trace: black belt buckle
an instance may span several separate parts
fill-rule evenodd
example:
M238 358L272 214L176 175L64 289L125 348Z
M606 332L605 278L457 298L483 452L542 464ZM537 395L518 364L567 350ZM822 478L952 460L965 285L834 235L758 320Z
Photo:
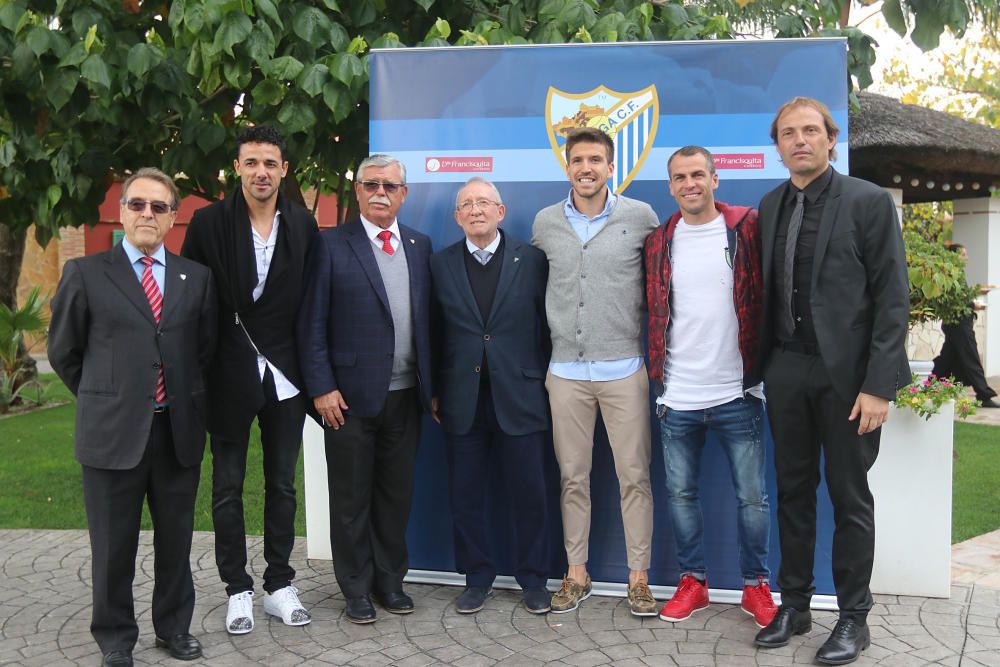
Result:
M169 407L165 406L161 406L159 407L154 407L153 411L154 415L159 414L163 414L167 413Z

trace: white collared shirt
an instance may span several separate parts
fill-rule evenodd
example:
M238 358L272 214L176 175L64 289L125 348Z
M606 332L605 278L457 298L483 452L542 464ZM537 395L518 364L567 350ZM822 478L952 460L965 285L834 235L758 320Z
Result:
M500 244L502 236L502 231L498 228L496 237L492 242L482 249L490 253L490 260L496 252ZM476 250L477 251L481 249L466 237L466 246L469 253L475 255Z
M394 219L392 223L386 230L367 220L364 216L360 216L361 221L366 233L378 251L382 251L383 243L381 239L377 238L379 233L388 230L391 234L390 243L394 251L399 250L401 243L401 237L398 224L398 220Z
M275 251L279 230L280 211L276 211L271 232L266 241L251 224L252 238L257 274L257 282L252 294L254 302L258 300L263 293L266 283L269 270ZM297 387L288 380L286 376L257 350L257 361L259 376L263 382L266 369L270 369L273 376L277 399L281 401L295 396L300 393Z

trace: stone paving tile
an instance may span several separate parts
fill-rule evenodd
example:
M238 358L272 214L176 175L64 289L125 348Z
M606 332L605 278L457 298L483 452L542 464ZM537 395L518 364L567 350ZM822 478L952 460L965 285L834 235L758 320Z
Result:
M226 598L215 570L212 534L197 533L192 558L198 598L191 630L202 640L206 658L188 664L227 667L306 665L355 665L359 667L453 665L459 667L489 667L495 665L569 667L682 667L703 665L780 667L813 664L815 653L837 621L834 612L815 612L813 630L782 648L761 651L751 644L758 628L737 606L714 604L687 621L675 624L631 616L624 599L593 596L570 614L535 616L523 609L518 591L497 591L478 615L459 615L453 607L459 588L434 585L407 585L418 606L413 615L395 616L378 609L378 622L362 626L349 623L343 615L343 600L328 562L305 560L301 543L293 555L300 597L313 613L314 623L300 628L287 627L255 606L257 626L252 634L233 638L224 631ZM85 531L32 531L0 530L0 569L6 580L0 595L0 665L91 665L99 663L99 652L89 632L90 590L89 542ZM856 664L890 666L931 665L1000 667L1000 587L956 580L949 600L878 594L870 620L873 643ZM152 557L151 534L142 533L134 593L141 634L134 654L138 665L179 665L153 643L150 615ZM258 577L264 570L261 538L249 538L250 567ZM971 555L962 567L976 565Z

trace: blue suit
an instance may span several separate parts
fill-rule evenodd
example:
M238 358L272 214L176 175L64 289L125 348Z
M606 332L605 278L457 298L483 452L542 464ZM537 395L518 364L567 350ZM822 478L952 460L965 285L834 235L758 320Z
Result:
M415 459L420 430L420 406L430 407L431 390L429 238L400 224L400 250L405 252L409 282L412 336L418 386L389 392L395 347L395 333L389 299L375 255L377 251L358 219L342 226L322 232L312 244L305 274L305 289L298 321L298 338L302 375L308 396L313 398L339 389L348 408L344 411L345 423L339 429L327 428L325 438L330 502L331 538L337 582L347 598L400 592L409 565L405 536L412 496Z
M438 412L446 437L457 570L467 576L467 586L489 588L497 573L487 537L486 496L490 477L500 469L516 516L514 574L523 589L544 587L547 567L544 465L545 432L549 430L548 401L544 386L549 341L544 304L548 265L543 252L506 235L503 247L490 262L502 262L489 313L485 318L470 283L466 243L464 239L431 257L435 318L435 387L438 391Z

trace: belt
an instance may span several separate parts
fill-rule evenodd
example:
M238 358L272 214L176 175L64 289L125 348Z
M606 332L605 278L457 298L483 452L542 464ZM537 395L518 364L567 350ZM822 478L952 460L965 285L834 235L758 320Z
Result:
M814 345L798 342L793 342L779 341L776 346L783 351L813 356L818 356L819 352L818 347Z
M162 406L158 407L154 407L153 411L154 415L157 414L164 414L168 412L168 406Z

